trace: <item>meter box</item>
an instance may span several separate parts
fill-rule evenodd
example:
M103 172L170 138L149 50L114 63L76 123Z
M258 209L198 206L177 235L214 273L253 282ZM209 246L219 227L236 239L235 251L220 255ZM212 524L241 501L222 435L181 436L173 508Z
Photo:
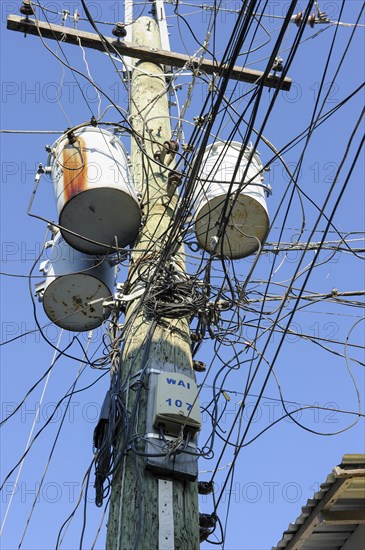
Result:
M201 418L197 387L195 381L191 378L185 375L174 372L161 372L157 378L154 413L154 427L164 426L165 433L178 435L182 425L187 427L194 431L200 430L201 426Z
M184 480L195 481L198 475L198 458L200 454L198 447L198 431L201 425L200 408L194 371L191 370L189 364L185 367L166 362L152 360L148 373L148 393L146 423L144 437L145 443L145 467L156 474ZM177 446L176 452L171 452L176 444ZM182 435L180 429L184 428Z

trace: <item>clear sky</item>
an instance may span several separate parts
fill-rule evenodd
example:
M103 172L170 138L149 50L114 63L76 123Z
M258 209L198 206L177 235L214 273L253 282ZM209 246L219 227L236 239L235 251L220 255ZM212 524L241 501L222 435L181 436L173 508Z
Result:
M304 140L283 152L284 161L291 170L300 168L292 201L289 197L294 186L281 162L275 158L265 176L273 191L267 202L272 224L267 244L247 287L246 299L258 301L242 304L238 325L219 348L208 338L195 358L213 364L201 392L201 405L210 408L214 383L219 394L218 409L221 413L212 460L199 460L200 480L208 480L216 466L215 493L220 502L218 513L224 526L229 506L225 548L229 550L268 550L280 540L283 532L345 453L364 453L364 419L350 413L363 412L364 364L364 321L360 295L335 299L337 293L364 290L364 156L351 169L365 125L362 119L342 168L336 177L363 106L363 89L341 105L364 81L364 14L354 30L363 2L351 0L342 5L339 1L319 1L319 8L332 20L353 25L318 24L305 30L288 72L293 81L291 91L279 93L262 135L279 151L309 127L316 106L316 116L333 111L313 133L304 152ZM67 351L74 359L60 358L52 370L42 399L44 379L27 398L16 415L1 427L1 482L15 466L23 454L34 422L33 436L54 416L33 444L25 460L8 510L18 469L7 479L0 497L2 522L8 509L0 547L9 550L17 549L26 527L22 548L30 550L55 548L58 532L77 504L84 475L92 459L92 435L109 382L109 373L85 367L76 388L91 387L74 395L68 408L65 399L55 412L55 405L64 397L78 373L83 352L77 340ZM26 215L38 164L47 162L46 145L54 142L58 135L1 133L1 260L1 311L1 417L6 418L51 365L54 351L49 342L63 350L75 336L50 325L40 303L33 304L29 292L40 279L27 277L42 248L47 224ZM43 46L41 39L6 30L6 15L18 12L18 0L1 2L1 130L63 131L101 113L110 105L107 97L100 100L92 85L80 75L76 78ZM172 51L194 53L205 38L212 10L200 8L214 2L180 2L178 18L172 5L166 5ZM263 15L252 43L246 42L236 63L264 71L290 2L257 2L255 12ZM91 77L123 110L128 108L127 94L107 55L87 49L85 61L80 47L61 44L69 64ZM221 2L209 46L220 60L231 36L241 1ZM96 549L105 548L106 519L94 504L93 471L88 489L84 548L91 548L101 522ZM57 218L52 182L46 175L41 181L31 211L51 221ZM183 127L186 143L209 90L207 78L196 81L190 106L184 114ZM95 21L123 21L123 1L87 1ZM225 95L236 108L230 111L233 121L243 113L253 92L251 86L229 82ZM80 2L45 1L42 5L51 11L37 12L40 19L60 24L62 9L83 14ZM79 548L84 505L82 500L65 535L62 547L68 550ZM270 365L274 369L261 398L234 466L234 477L225 484L234 455L234 444L248 425ZM256 349L265 354L246 400L240 423L235 420L250 372L258 363L247 344L255 340ZM274 323L281 300L266 301L257 334L257 321L263 293L282 298L298 269L303 271L294 282L291 297L284 305L278 325ZM320 212L329 217L336 210L320 254L315 250L286 250L291 243L320 243L327 225L324 217L315 225ZM228 265L230 276L242 284L253 264L254 256ZM227 140L232 126L223 105L212 132ZM188 71L176 79L178 103L182 109L193 77ZM292 22L279 47L285 65L298 28ZM273 91L263 90L255 125L259 129L272 101ZM64 412L65 419L28 526L27 521ZM303 291L311 300L301 300L284 339L283 331L308 272L314 265ZM103 345L101 327L91 337L89 356L101 357ZM200 443L206 442L213 430L210 415L204 411ZM193 274L203 255L189 249L188 268ZM257 146L265 164L275 157L266 142ZM200 511L213 512L212 498L201 497ZM112 106L102 120L118 123L120 116ZM149 3L135 2L135 16L148 13ZM278 386L290 412L311 405L292 414L299 425L286 416ZM47 340L38 332L34 318L35 312ZM223 273L218 266L213 272L218 285ZM111 26L99 24L103 33L110 36ZM306 2L299 2L294 14L304 10ZM89 24L80 20L79 28L91 31ZM121 267L119 281L126 279L126 267ZM80 341L87 346L88 333L80 334ZM62 58L55 42L46 43ZM314 294L329 295L334 288L334 301ZM175 121L180 113L174 105L171 111ZM234 422L228 445L223 444ZM32 276L39 276L38 262ZM271 252L280 240L279 252ZM245 134L244 121L239 130ZM237 132L233 140L242 140Z

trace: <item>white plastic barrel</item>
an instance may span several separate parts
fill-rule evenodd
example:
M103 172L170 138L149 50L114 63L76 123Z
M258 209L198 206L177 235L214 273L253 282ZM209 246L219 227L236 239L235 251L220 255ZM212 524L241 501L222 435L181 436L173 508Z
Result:
M115 252L115 246L122 247L129 245L135 240L139 230L141 219L140 209L128 166L127 154L119 139L111 133L101 128L88 126L63 135L55 143L51 149L49 159L59 215L59 222L63 236L72 247L89 254L103 254ZM86 239L74 235L66 230L72 231Z
M58 231L54 239L49 244L49 259L43 262L40 267L45 277L45 281L36 286L36 290L39 300L43 302L45 312L51 321L62 328L76 332L90 330L100 326L110 313L110 309L103 307L103 302L113 299L113 295L116 276L116 268L111 257L97 257L85 254L70 247Z
M234 259L245 257L255 252L266 239L270 225L266 202L267 189L264 185L264 179L262 173L262 165L259 155L255 152L248 166L248 162L252 152L252 148L246 148L239 163L237 171L234 175L242 148L242 144L235 142L217 142L206 147L197 180L194 185L193 208L196 237L201 247L208 251ZM228 219L228 223L220 240L217 244L218 229L221 222L225 205L226 209L224 213Z

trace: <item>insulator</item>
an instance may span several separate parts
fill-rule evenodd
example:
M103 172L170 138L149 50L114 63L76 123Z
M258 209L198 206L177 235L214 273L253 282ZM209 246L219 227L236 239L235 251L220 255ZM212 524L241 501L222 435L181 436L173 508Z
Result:
M201 542L205 541L214 531L216 526L217 521L217 517L214 513L213 515L207 514L199 513L199 536Z
M211 481L207 482L205 481L199 481L198 484L198 493L202 495L207 495L212 493L213 491L213 482Z
M30 0L23 0L22 6L20 8L20 13L28 17L29 15L33 15L34 13L33 7L31 5L29 1Z
M180 186L182 182L182 174L178 172L174 171L170 171L168 176L167 187L167 195L171 198L174 194L176 190L176 188Z
M172 162L176 154L179 149L179 145L178 141L174 140L164 141L162 148L157 150L154 154L154 158L163 164L169 166Z
M182 182L182 174L178 172L174 171L170 171L168 177L168 183L169 185L173 185L176 187L180 186Z
M274 63L272 69L274 72L282 72L283 70L283 59L281 58L276 58Z
M156 161L160 161L161 156L162 152L161 149L157 149L157 150L153 152L153 156Z
M193 367L194 371L199 372L205 372L206 370L206 365L204 362L196 360L193 360Z
M171 141L166 141L164 142L164 146L167 150L170 153L174 153L178 152L179 148L179 144L177 140L169 140Z
M211 529L215 527L217 521L215 516L209 514L203 513L199 513L199 526L203 528Z
M203 116L198 116L194 117L194 124L199 127L203 125L205 121L205 117Z
M302 24L303 18L303 12L297 12L299 13L293 16L292 15L291 21L293 21L298 27ZM309 17L306 23L310 25L310 26L312 29L317 21L317 19L315 13L312 13Z
M309 24L311 28L314 28L314 26L316 22L316 17L315 13L313 13L309 16L308 20L308 24Z
M211 530L207 528L199 527L199 534L200 542L202 542L206 541L210 534L211 534Z
M66 136L70 145L74 144L77 140L77 139L73 131L70 131Z
M190 332L190 338L192 343L200 343L202 340L202 335L195 332Z
M299 27L302 21L303 12L300 11L300 12L292 17L292 19L296 25L297 26Z
M118 22L115 26L112 31L112 34L118 38L123 38L127 35L127 31L124 23Z

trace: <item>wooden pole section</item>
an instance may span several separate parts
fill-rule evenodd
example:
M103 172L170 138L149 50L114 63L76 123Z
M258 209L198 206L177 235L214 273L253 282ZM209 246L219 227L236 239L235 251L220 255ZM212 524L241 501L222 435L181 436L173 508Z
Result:
M159 261L169 229L176 199L169 200L166 194L166 188L168 169L162 168L152 160L159 144L172 139L165 77L161 66L150 61L140 60L135 63L132 74L131 118L133 127L139 137L139 144L132 138L132 160L134 180L142 195L146 217L145 224L135 246L129 274L129 283L133 286L143 273L146 279L154 277L153 268ZM172 546L163 546L159 529L159 517L161 513L159 506L159 492L163 483L157 474L145 470L145 459L130 450L124 455L121 465L113 477L106 550L155 550L166 548L180 550L197 550L199 546L199 520L197 482L174 479L162 476L172 487L173 527L174 537ZM191 374L192 362L189 325L186 319L174 320L166 319L155 323L137 300L131 303L126 313L125 324L130 327L127 333L121 361L121 375L126 388L124 398L128 411L134 410L137 392L130 388L138 382L138 373L153 361L173 363L181 373ZM143 44L146 49L158 48L160 44L158 26L153 19L142 17L133 24L133 41L137 50ZM145 434L147 390L144 386L139 393L138 412L138 434ZM179 250L175 257L180 269L185 270L183 251Z
M14 31L39 36L53 40L79 45L79 38L83 47L90 48L104 52L106 47L110 53L118 52L119 54L143 60L189 70L197 69L202 72L210 75L229 76L230 79L254 84L260 84L264 72L243 67L236 66L228 73L225 67L218 64L211 60L198 58L179 53L163 50L149 46L144 43L129 43L106 37L104 41L96 34L59 25L55 25L30 19L25 19L16 15L9 15L7 21L7 28ZM269 74L263 81L264 86L275 89L278 85L279 77ZM291 78L285 77L280 85L281 90L289 91L292 83Z

